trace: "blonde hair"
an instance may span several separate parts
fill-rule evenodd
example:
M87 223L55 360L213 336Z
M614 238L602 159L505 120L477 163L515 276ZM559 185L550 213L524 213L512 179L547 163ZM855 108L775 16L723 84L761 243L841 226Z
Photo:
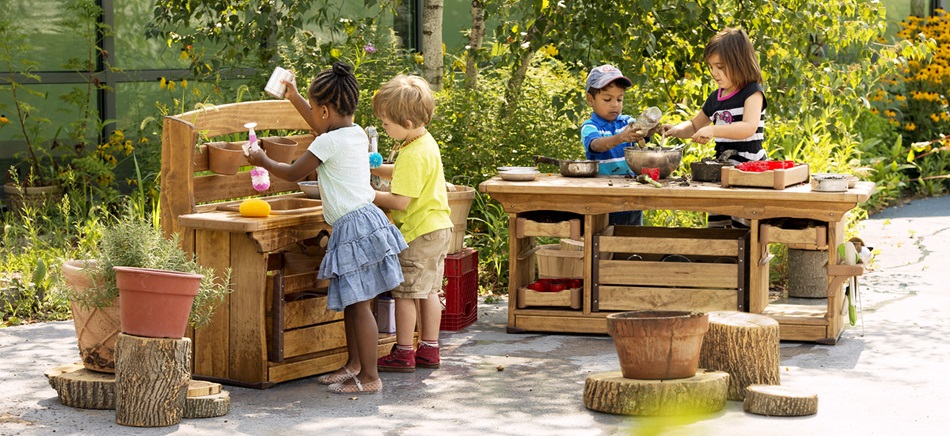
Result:
M421 77L400 74L383 85L372 98L372 105L374 113L377 117L393 122L405 128L418 127L428 125L433 117L435 108L435 102L428 83Z
M746 85L754 82L762 84L763 80L755 51L748 35L744 30L736 28L726 28L721 31L711 38L704 51L704 58L707 62L714 55L718 55L725 66L726 73L729 79L736 87L741 89Z

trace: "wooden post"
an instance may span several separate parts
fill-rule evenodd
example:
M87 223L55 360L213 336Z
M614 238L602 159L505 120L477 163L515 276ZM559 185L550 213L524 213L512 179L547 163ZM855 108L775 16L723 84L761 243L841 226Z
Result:
M746 387L753 384L778 385L780 381L780 354L779 350L780 330L778 322L768 316L749 313L728 311L709 312L709 327L704 337L700 355L699 366L708 370L724 371L730 374L728 392L728 400L744 400Z
M828 284L828 276L826 268L828 260L828 253L824 250L819 251L788 248L788 297L813 298L825 298Z
M155 427L175 425L181 421L190 379L191 340L187 338L178 339L150 338L123 334L119 335L116 348L116 422L121 425L144 427Z

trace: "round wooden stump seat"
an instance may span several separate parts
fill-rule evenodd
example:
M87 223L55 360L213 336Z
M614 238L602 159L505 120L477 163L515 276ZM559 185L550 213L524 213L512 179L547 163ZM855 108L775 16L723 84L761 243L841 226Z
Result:
M115 374L96 372L86 369L82 363L74 363L53 368L45 372L51 387L55 390L62 404L71 407L89 409L115 409Z
M747 390L743 406L744 411L755 414L769 416L804 416L817 414L818 402L817 394L786 386L764 385L749 385Z
M584 391L584 405L589 409L613 414L643 416L668 416L712 413L723 409L726 404L726 397L729 375L723 372L699 369L694 377L668 380L641 380L624 378L619 370L591 375L586 379Z
M744 400L746 387L753 384L778 385L780 381L779 323L772 318L764 315L731 311L709 311L709 327L703 339L699 362L699 366L711 370L729 372L728 400Z

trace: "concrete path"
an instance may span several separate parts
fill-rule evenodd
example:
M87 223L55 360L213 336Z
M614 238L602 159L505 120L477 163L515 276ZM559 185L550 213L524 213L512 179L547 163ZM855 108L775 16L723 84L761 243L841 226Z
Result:
M603 434L770 435L847 435L944 434L950 423L950 382L943 377L950 357L950 197L917 201L879 214L864 222L857 234L878 252L871 271L862 278L863 323L847 328L836 346L784 342L781 347L782 384L810 390L819 395L819 413L813 417L773 418L745 414L741 402L730 401L722 412L696 417L669 419L617 416L586 410L581 396L587 375L620 369L611 339L605 336L537 334L510 335L505 332L507 302L479 305L479 322L459 332L442 332L443 366L437 370L420 370L412 374L383 374L384 393L355 397L330 394L311 378L285 383L264 391L226 386L232 397L231 413L219 418L182 421L178 426L146 429L115 425L113 411L73 409L62 405L42 374L49 368L78 360L72 322L56 322L0 329L0 435L134 435L184 434L223 435L347 434L352 435L599 435Z

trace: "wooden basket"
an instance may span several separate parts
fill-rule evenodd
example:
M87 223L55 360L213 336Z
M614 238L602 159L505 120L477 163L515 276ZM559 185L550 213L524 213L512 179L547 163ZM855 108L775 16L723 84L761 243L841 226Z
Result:
M721 187L735 186L771 188L778 190L782 190L789 186L798 184L808 182L810 177L809 168L808 164L801 164L787 169L779 169L760 172L752 172L742 171L734 167L723 167L721 171Z
M467 227L467 220L475 193L474 188L461 185L455 185L456 191L451 191L447 192L449 206L450 208L450 217L454 225L448 254L455 254L461 252L464 245L464 238Z
M541 245L535 254L537 262L539 278L583 278L584 274L584 251L562 250L560 244Z

